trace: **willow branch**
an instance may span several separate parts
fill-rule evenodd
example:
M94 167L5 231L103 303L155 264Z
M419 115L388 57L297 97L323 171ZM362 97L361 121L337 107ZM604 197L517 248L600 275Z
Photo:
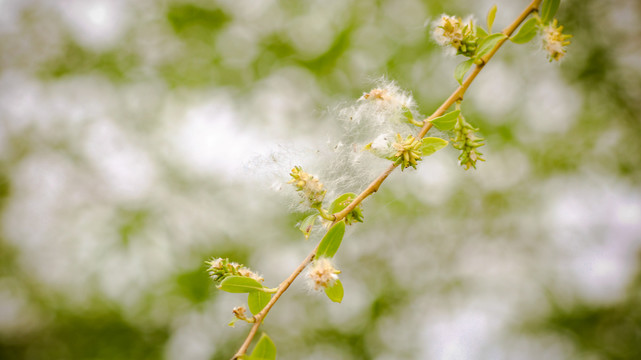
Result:
M462 84L442 103L440 107L431 114L424 122L425 124L417 136L419 139L424 137L433 125L430 121L444 114L445 111L457 101L462 100L465 93L478 74L500 48L518 27L532 12L537 11L542 0L533 0L523 12L507 27L501 32L507 37L497 43L493 49L487 54L481 58L481 62L475 66L475 67ZM343 210L335 214L336 218L335 221L339 221L346 216L367 197L378 190L381 184L387 177L398 165L394 165L389 168L375 180L351 203Z
M233 360L240 359L245 354L263 319L278 300L298 276L313 259L317 252L320 242L319 242L314 249L299 265L290 276L279 285L278 289L266 306L258 314L254 315L254 322L244 342L232 359Z
M456 102L462 100L465 93L476 77L490 60L494 55L520 25L531 13L537 11L542 0L533 0L511 24L505 28L502 32L506 37L497 43L491 51L480 59L473 70L459 87L428 117L424 120L424 124L417 136L419 139L424 137L433 125L430 121L441 115ZM233 360L240 359L247 351L262 322L271 309L278 300L305 268L315 258L320 242L316 246L299 265L289 277L279 285L278 289L266 306L259 313L254 316L254 322L244 342L232 359ZM378 190L380 186L385 180L399 165L392 164L380 175L364 190L343 210L334 214L334 224L344 218L357 206L364 200Z

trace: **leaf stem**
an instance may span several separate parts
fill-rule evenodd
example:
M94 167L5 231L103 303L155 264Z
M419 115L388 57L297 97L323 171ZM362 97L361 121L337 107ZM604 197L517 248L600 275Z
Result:
M328 213L328 211L319 206L320 207L316 208L318 210L319 214L323 219L331 221L333 221L337 218L333 215Z
M431 120L445 113L448 108L456 102L462 100L465 93L478 74L510 36L529 15L538 10L542 0L533 0L512 23L502 31L506 38L498 41L491 51L482 57L480 63L476 65L474 69L465 80L441 105L437 110L424 120L424 124L417 136L418 139L422 139L432 127ZM259 327L266 316L277 301L309 263L313 260L317 253L320 241L316 246L290 275L289 277L278 286L277 290L268 303L260 312L253 317L255 321L250 330L245 340L232 359L233 360L240 360L246 353L252 340L256 334ZM380 175L343 210L332 215L333 219L329 218L335 223L341 220L347 215L366 198L378 190L380 186L385 180L398 166L398 164L392 164ZM320 209L321 216L325 217Z

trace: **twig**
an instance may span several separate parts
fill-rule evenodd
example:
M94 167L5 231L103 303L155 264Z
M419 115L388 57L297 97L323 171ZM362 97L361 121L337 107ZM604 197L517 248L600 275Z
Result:
M432 127L431 120L441 115L451 106L456 102L463 99L463 96L471 84L484 67L499 49L519 26L532 12L537 11L542 0L533 0L513 22L501 32L507 37L498 42L490 52L481 58L479 62L465 80L432 115L425 119L424 124L417 136L419 139L423 138ZM313 260L318 250L319 242L316 246L299 265L289 277L279 285L278 289L266 306L258 314L254 315L254 323L242 345L231 360L238 360L246 353L252 340L265 317L277 301L309 263ZM335 218L334 223L340 221L365 199L378 190L380 186L391 173L395 170L398 165L393 164L380 175L364 190L343 210L334 214Z

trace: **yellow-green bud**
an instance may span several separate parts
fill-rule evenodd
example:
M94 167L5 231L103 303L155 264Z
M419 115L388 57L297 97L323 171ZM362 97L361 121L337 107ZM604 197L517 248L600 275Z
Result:
M482 154L477 148L484 145L484 139L476 135L475 132L479 129L474 128L466 121L462 115L460 115L454 128L455 137L451 139L453 147L461 151L459 158L459 163L467 170L471 167L475 168L476 162L479 161L486 161L481 156Z
M417 162L422 160L421 157L421 149L420 151L421 141L410 134L404 141L399 133L396 136L396 142L392 144L392 146L396 152L394 155L395 161L400 164L402 170L410 166L416 169Z
M315 177L302 170L298 165L291 170L290 176L293 178L287 183L293 184L296 189L306 201L307 200L312 208L316 208L320 206L324 199L326 192L322 183Z

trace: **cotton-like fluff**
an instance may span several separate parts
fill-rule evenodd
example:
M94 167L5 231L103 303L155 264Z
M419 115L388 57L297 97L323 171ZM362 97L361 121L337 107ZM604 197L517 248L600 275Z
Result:
M331 286L338 280L338 274L341 272L335 268L330 259L326 258L321 258L314 260L307 270L307 278L310 286L313 290L318 291Z
M559 26L557 19L554 19L552 23L549 24L542 29L543 47L547 54L550 61L554 60L558 61L566 54L566 48L570 43L569 38L573 37L570 35L562 34L563 26Z
M410 124L413 120L420 117L416 110L415 101L409 93L402 91L395 83L381 78L370 91L365 93L352 105L341 110L339 114L345 129L345 134L342 142L361 152L368 144L378 150L386 151L385 139L392 139L398 134L404 137L417 132L418 126Z
M409 93L401 90L394 82L382 79L375 83L373 88L352 102L328 111L325 121L335 121L337 129L334 137L328 138L325 144L316 148L310 147L303 149L288 148L284 151L272 155L266 165L280 164L277 182L282 185L274 188L282 190L294 211L310 211L308 198L301 199L299 189L292 185L301 183L293 180L290 174L292 169L304 172L310 177L323 184L324 197L313 201L315 207L322 201L321 206L325 208L337 197L347 192L358 193L365 189L391 163L388 157L373 154L371 150L379 148L388 155L393 155L391 147L399 133L404 139L411 134L417 134L419 126L411 124L411 119L418 123L422 120L416 109L415 101Z
M416 111L416 105L414 100L410 94L401 90L394 82L383 79L377 81L376 86L369 91L363 94L357 101L355 105L346 108L341 111L341 117L357 125L378 126L386 124L400 124L405 122L405 115Z

